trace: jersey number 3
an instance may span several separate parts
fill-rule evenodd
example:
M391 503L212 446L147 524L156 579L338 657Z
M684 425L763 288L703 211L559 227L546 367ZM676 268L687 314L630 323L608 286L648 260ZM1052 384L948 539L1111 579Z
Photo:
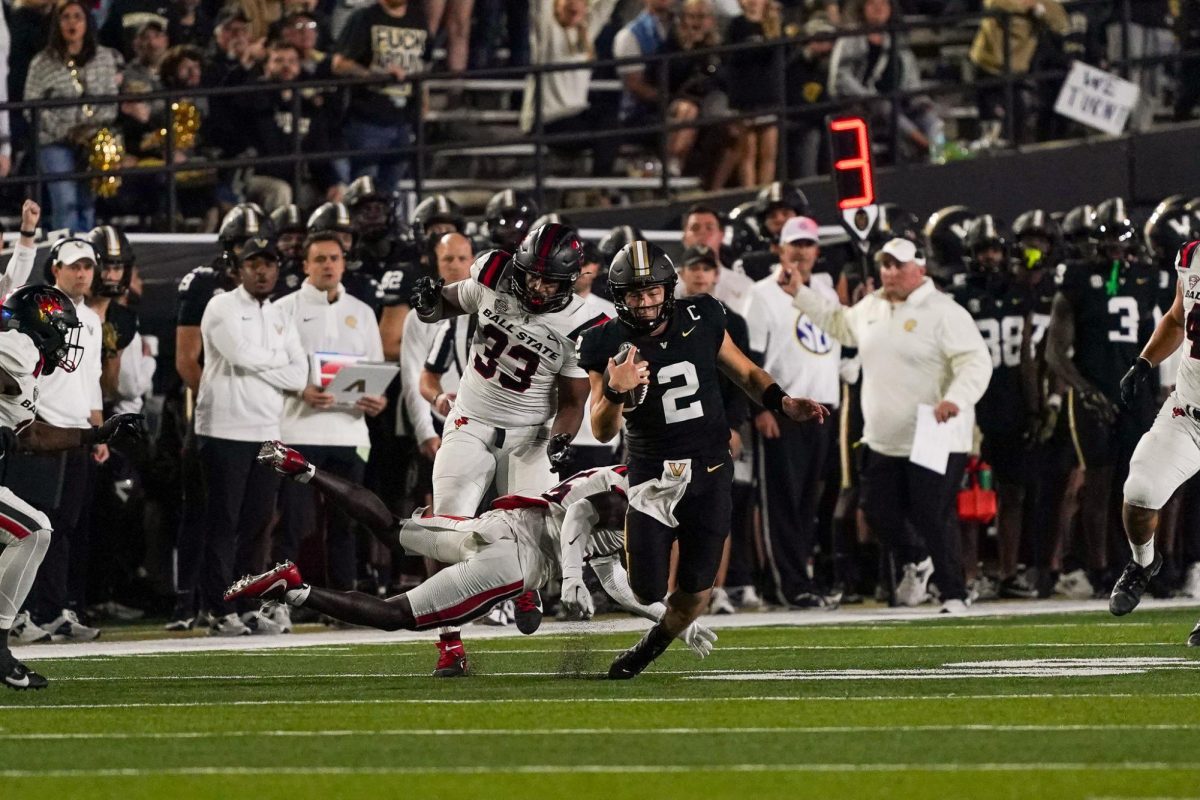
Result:
M701 401L697 398L689 400L699 390L699 380L694 366L689 360L670 364L657 371L657 382L664 385L675 384L677 378L682 377L683 381L682 385L675 385L665 391L662 397L664 420L667 424L694 419L704 415Z
M500 386L515 392L522 393L529 389L532 383L532 378L540 363L540 356L520 343L508 349L509 339L507 333L494 325L488 324L480 329L479 333L488 339L488 344L473 358L473 369L485 379L489 380L497 374L499 366L499 360L507 348L507 356L523 365L510 375L502 371L498 374Z

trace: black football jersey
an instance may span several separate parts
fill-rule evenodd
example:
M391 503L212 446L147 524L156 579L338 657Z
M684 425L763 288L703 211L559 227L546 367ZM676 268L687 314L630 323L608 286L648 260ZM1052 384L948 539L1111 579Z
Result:
M225 272L206 265L195 268L180 280L177 290L177 324L181 326L199 326L208 303L215 295L235 289L237 285L234 279Z
M1119 400L1119 380L1138 356L1154 328L1154 310L1160 290L1158 271L1147 265L1135 263L1125 266L1093 262L1069 262L1058 267L1058 289L1071 305L1074 321L1074 362L1081 375L1115 402Z
M583 369L603 374L610 358L616 355L622 343L631 342L650 365L650 383L644 400L636 407L625 411L627 442L631 461L654 461L706 456L727 451L730 435L721 394L717 356L726 334L726 314L721 304L709 295L676 300L673 317L664 333L656 337L636 333L616 319L587 330L581 338L579 364Z
M415 282L422 274L417 264L397 264L383 273L378 282L380 295L379 306L384 307L391 307L410 304L413 287Z
M1022 349L1027 321L1031 326L1029 344L1033 351L1025 355L1031 359L1040 347L1049 324L1054 288L1054 282L1047 278L1035 284L998 277L989 278L972 274L952 288L951 294L973 317L992 358L993 372L987 389L976 408L976 420L982 432L993 435L1018 433L1022 431L1028 406L1021 378Z
M271 295L270 300L275 301L298 290L306 277L303 271L303 260L284 259L280 264L279 276L274 290Z
M378 318L382 309L382 293L379 282L369 274L361 272L347 272L343 273L342 284L346 292L351 296L363 302L369 306Z

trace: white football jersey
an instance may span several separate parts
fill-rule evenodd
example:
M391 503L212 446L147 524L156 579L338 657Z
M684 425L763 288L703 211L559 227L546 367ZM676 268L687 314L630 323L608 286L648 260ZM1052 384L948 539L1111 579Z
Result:
M37 408L42 360L40 353L30 337L23 333L13 330L0 332L0 368L16 380L20 391L15 394L0 394L0 426L11 428L18 432L34 420Z
M576 295L563 311L535 315L525 312L517 298L508 291L508 255L500 251L491 251L478 258L472 268L471 277L458 283L458 301L464 312L477 315L478 319L455 403L455 414L493 427L514 428L544 424L555 416L557 409L557 380L559 376L586 379L588 375L578 366L575 341L585 329L603 320L603 316L592 313Z
M564 480L538 497L507 495L493 501L492 509L511 510L543 508L546 512L536 521L527 514L523 516L523 523L516 532L519 540L540 551L557 572L561 574L560 558L561 554L560 536L567 509L572 505L595 495L613 491L625 496L628 490L627 467L621 464L581 471ZM592 531L584 551L585 560L613 555L620 552L624 546L624 531L597 528Z
M1175 392L1181 401L1189 405L1200 407L1200 335L1192 333L1197 327L1191 322L1193 314L1200 315L1197 303L1200 298L1200 241L1187 243L1179 252L1176 261L1176 268L1182 297L1186 336L1181 349L1182 357L1176 379Z

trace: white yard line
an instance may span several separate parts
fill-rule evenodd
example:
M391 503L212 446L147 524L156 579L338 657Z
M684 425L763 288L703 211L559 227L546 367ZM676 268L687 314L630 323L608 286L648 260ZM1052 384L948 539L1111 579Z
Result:
M802 644L790 645L735 646L716 645L719 652L830 651L1009 649L1068 648L1153 648L1163 647L1178 649L1183 645L1178 641L1130 643L1103 642L1075 643L1070 642L903 644L817 645ZM403 658L428 658L429 653L415 648L397 651L394 645L386 645L389 650L376 652L345 652L351 648L339 648L335 651L318 647L300 649L287 653L285 657L358 658L386 657L390 659ZM624 648L536 648L492 649L485 645L470 648L471 655L580 654L613 654L624 652ZM203 652L204 658L219 657L280 657L278 649L264 650ZM125 656L118 655L98 656L66 656L38 658L38 662L68 660L75 662L109 662ZM177 658L180 653L151 653L138 656L144 658ZM24 648L17 652L32 661ZM396 644L416 644L409 642Z
M902 608L842 609L830 611L787 611L704 617L705 624L715 629L818 626L824 629L870 630L857 625L868 623L894 629L896 625L915 621L936 622L930 629L943 630L979 629L977 625L961 625L963 619L1017 618L1043 614L1105 612L1108 604L1103 600L1075 601L1043 600L987 603L972 607L965 615L948 618L937 613L937 607ZM321 646L374 645L417 642L429 645L435 640L431 632L387 632L367 630L339 630L271 637L240 637L229 639L190 636L178 638L113 642L99 641L66 645L30 645L19 648L18 655L24 660L223 651L244 651ZM630 617L584 623L562 623L547 619L538 635L581 635L643 631L649 623ZM472 625L465 631L467 640L503 639L521 636L513 627L500 628ZM1178 598L1166 600L1144 599L1141 609L1200 608L1200 600ZM1010 628L1057 629L1077 626L1076 622L1054 623L1014 623ZM1113 625L1125 628L1159 623L1102 619L1090 622L1098 628Z
M547 698L418 698L231 700L147 703L142 702L23 705L0 704L0 710L8 711L25 710L41 713L59 710L181 708L260 706L451 705L559 704L577 706L593 703L608 704L744 703L749 702L790 703L820 702L907 701L944 703L948 701L985 700L990 701L1044 699L1061 700L1080 699L1192 699L1200 697L1200 692L1181 692L1145 694L1104 692L1100 693L1031 693L957 694L951 695L811 695L732 696L726 697L707 695L692 697L593 698L579 697Z
M1030 732L1059 733L1125 731L1200 731L1200 724L1076 724L1052 725L1018 724L891 725L887 726L795 726L773 727L542 728L470 729L394 729L274 730L261 731L240 729L233 730L156 732L82 732L60 733L0 732L0 740L39 741L78 740L95 741L128 740L181 740L247 738L433 737L484 736L529 736L533 737L635 735L653 734L660 735L816 735L915 732L999 733Z
M285 766L271 767L199 767L90 769L0 770L0 778L66 778L185 776L246 776L269 775L305 776L476 775L531 774L643 774L726 773L760 773L935 772L944 773L1011 772L1099 771L1103 772L1199 771L1200 762L1046 762L1034 763L1011 762L1007 763L812 763L808 764L748 763L720 764L631 764L623 765L589 764L505 765L490 766L328 767Z

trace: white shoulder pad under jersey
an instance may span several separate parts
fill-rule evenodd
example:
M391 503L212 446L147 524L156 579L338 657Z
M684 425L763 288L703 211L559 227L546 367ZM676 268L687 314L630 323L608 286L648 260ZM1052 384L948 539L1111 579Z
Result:
M38 385L42 362L40 353L29 336L17 331L2 331L0 335L0 367L18 383L19 391L15 394L0 395L0 426L19 430L29 424L35 417L38 399Z

